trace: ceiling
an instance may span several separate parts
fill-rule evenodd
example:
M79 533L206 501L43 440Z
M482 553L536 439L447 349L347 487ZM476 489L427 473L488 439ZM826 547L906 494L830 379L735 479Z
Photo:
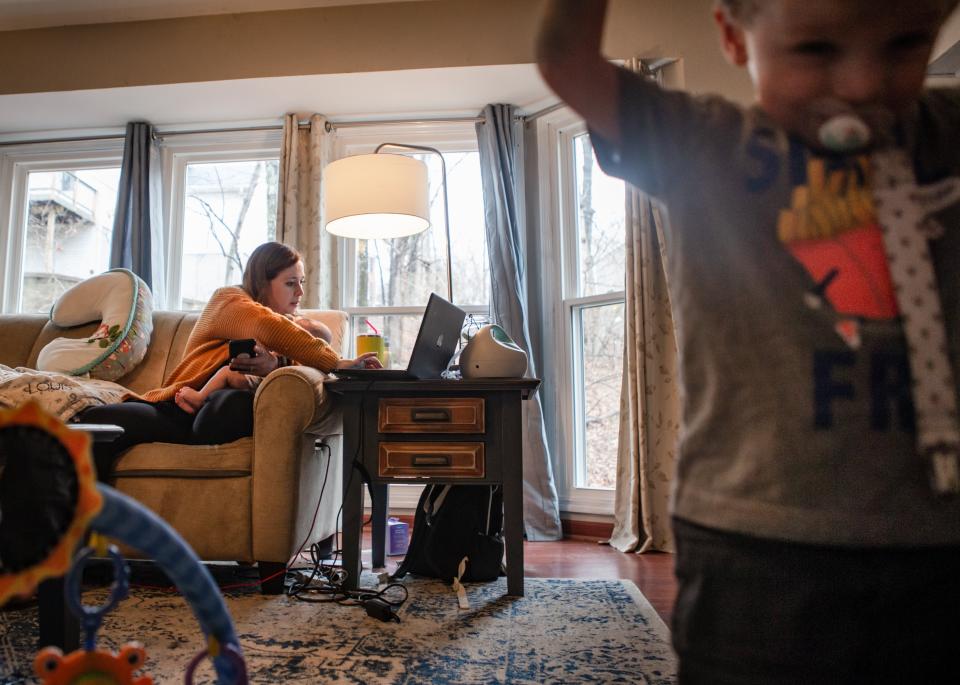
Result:
M84 24L165 19L178 17L296 9L331 6L406 1L411 0L0 0L0 31Z
M332 120L353 120L456 116L474 116L489 102L510 102L529 112L556 101L532 64L450 68L266 78L0 96L0 142L37 137L36 133L59 133L123 127L128 120L148 120L162 129L241 125L278 121L284 112L322 113Z
M280 77L41 93L0 95L0 142L101 132L123 127L128 120L148 120L162 129L251 125L277 122L284 112L322 113L334 120L351 120L457 116L473 116L488 102L510 102L529 112L556 101L531 64ZM19 29L283 9L406 1L395 0L0 0L0 29Z

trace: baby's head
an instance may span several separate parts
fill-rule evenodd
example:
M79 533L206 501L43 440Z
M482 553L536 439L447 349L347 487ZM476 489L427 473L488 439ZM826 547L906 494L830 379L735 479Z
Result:
M723 51L730 63L748 68L760 107L785 130L810 138L811 119L847 112L860 115L868 121L883 121L904 113L916 102L922 92L931 51L940 28L959 0L717 0L714 16L720 32Z
M294 318L295 323L315 337L323 340L328 343L332 343L332 332L326 325L321 322L313 320L304 316L299 316Z

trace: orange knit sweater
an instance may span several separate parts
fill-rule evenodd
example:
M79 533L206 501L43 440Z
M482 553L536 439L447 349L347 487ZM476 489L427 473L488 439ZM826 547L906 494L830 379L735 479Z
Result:
M335 350L323 340L316 338L284 316L256 302L240 287L223 287L214 293L201 314L187 342L185 357L165 381L165 385L144 394L143 399L153 402L171 400L182 386L201 389L216 370L229 359L228 340L253 338L269 350L325 372L333 370L340 359Z

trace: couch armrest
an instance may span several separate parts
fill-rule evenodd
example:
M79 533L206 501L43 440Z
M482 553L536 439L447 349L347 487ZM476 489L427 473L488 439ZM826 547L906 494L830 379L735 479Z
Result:
M319 520L330 520L327 510L333 507L334 521L340 486L340 455L314 451L314 436L305 432L331 412L331 397L322 387L326 374L310 367L292 366L278 369L265 378L257 390L254 402L254 448L252 460L252 524L254 559L266 561L286 561L306 537L324 487ZM330 535L329 524L315 526L305 545Z

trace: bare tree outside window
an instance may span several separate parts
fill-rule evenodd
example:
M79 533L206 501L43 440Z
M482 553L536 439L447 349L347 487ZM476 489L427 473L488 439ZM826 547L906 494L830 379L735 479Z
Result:
M623 348L624 230L625 187L623 182L606 176L600 169L586 134L574 138L574 154L577 206L577 282L572 311L575 344L574 357L580 382L575 384L577 415L576 433L578 486L590 488L615 488Z
M200 163L189 164L186 168L181 281L181 308L191 310L201 309L218 287L239 284L247 257L261 243L275 239L278 184L278 159Z
M439 159L433 154L410 155L425 162L428 169L431 226L423 233L390 240L359 240L356 245L356 306L362 308L416 307L425 305L432 291L446 297L446 257L441 168ZM461 306L486 307L489 301L489 272L485 234L482 193L478 152L444 152L448 183L454 301ZM354 328L366 328L365 318L388 338L395 366L404 366L412 348L421 317L398 313L385 315L356 316Z

